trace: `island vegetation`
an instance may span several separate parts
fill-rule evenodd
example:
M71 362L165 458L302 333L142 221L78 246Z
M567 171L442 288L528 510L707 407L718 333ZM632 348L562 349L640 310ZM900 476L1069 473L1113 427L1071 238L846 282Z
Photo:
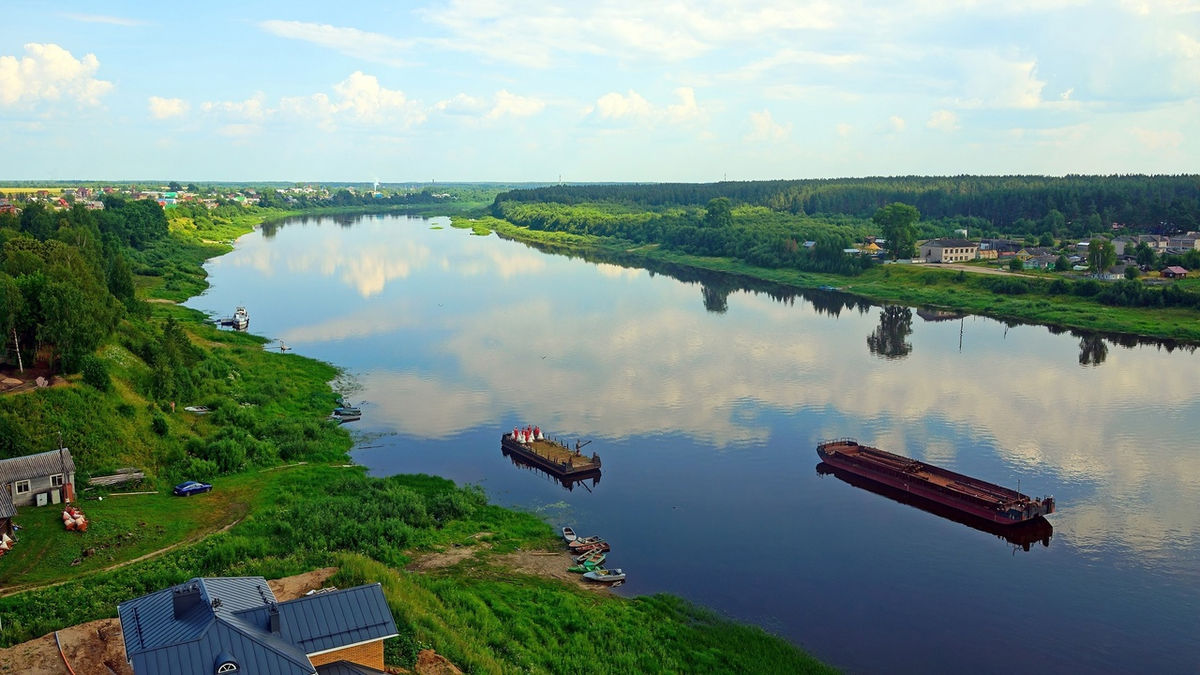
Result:
M175 304L206 288L202 261L230 250L229 242L259 223L296 213L266 197L247 203L221 198L213 205L107 195L99 199L103 208L22 200L20 212L0 213L0 325L6 338L5 371L27 379L39 372L49 385L0 393L0 459L68 446L78 467L76 483L91 526L85 533L64 531L56 509L21 508L19 541L0 561L0 645L8 646L81 622L115 615L116 603L201 575L259 575L272 578L335 565L334 585L381 582L401 635L387 644L386 660L390 665L412 666L420 649L433 648L468 672L561 672L586 667L597 672L824 672L830 670L785 641L665 594L626 599L515 570L502 561L514 552L552 549L559 545L550 527L535 516L489 505L480 489L421 474L374 479L349 462L350 437L325 419L337 398L331 386L340 373L328 364L264 349L265 340L251 334L217 329L205 316ZM133 487L84 489L88 479L123 467L139 467L146 477ZM170 496L170 486L186 478L213 482L213 492L185 499ZM432 551L463 551L456 563L420 572L407 569ZM423 203L387 206L459 212L463 204ZM317 204L314 208L376 209L377 204ZM208 414L186 413L184 405L204 405Z

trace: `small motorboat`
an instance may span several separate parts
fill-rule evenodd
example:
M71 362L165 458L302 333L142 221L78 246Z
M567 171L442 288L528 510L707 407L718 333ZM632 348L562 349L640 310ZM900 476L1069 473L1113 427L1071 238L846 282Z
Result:
M361 416L362 413L361 408L348 406L339 406L333 410L333 414L344 417L349 416Z
M183 408L185 411L196 414L206 414L212 411L208 407L204 406L187 406Z
M626 576L622 569L618 568L610 569L599 568L594 570L583 573L583 577L591 581L600 582L611 582L624 581Z
M562 534L564 539L568 544L573 541L577 540L577 535L571 527L566 527L566 526L562 528Z

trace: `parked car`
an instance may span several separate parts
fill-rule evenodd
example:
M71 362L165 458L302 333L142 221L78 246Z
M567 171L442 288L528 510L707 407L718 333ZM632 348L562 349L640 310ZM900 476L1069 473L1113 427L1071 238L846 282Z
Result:
M189 496L200 493L211 491L213 485L195 481L186 481L175 486L173 492L176 496Z

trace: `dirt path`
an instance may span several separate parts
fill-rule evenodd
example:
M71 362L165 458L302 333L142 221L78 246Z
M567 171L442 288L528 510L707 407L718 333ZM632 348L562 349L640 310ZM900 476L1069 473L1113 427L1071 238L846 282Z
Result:
M77 625L58 631L58 636L63 648L63 652L77 675L134 675L125 657L121 628L119 619L109 618ZM52 633L0 651L0 674L47 675L69 675ZM267 581L278 600L285 601L303 596L307 591L322 588L338 568L329 567L294 576Z
M0 592L0 598L43 588L49 588L97 574L117 569L159 556L182 546L194 543L212 534L228 531L242 521L245 515L217 530L210 530L197 533L190 537L160 549L144 554L139 557L87 572L78 576L54 582L42 584L29 584L7 588Z
M1036 275L1025 274L1002 269L961 264L951 263L938 263L933 266L938 269L945 269L963 271L968 273L972 273L993 275L1014 276L1032 278L1041 278Z

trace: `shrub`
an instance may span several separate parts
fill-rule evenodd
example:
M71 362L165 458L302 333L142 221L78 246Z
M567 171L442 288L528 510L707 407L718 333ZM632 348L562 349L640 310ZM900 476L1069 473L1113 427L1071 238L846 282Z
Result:
M82 376L85 383L101 391L108 391L111 387L111 382L106 363L102 360L94 355L89 354L82 357L80 361Z
M166 436L169 430L168 423L165 417L159 413L155 413L151 420L151 428L158 436Z

